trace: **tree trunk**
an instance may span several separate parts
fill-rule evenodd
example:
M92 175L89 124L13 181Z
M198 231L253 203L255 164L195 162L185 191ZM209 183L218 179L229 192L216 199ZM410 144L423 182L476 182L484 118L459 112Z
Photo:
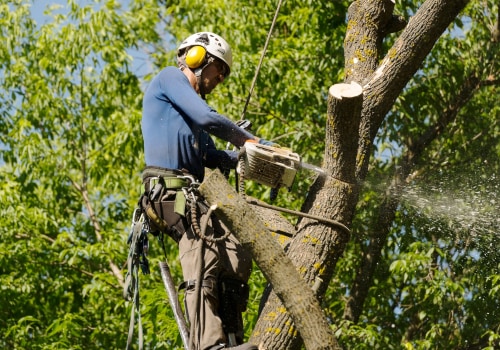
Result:
M352 221L353 208L340 203L356 203L357 187L355 183L349 182L355 177L357 137L363 96L361 86L355 83L334 85L329 90L328 111L327 146L325 153L327 175L317 179L310 192L316 195L308 198L309 207L305 206L309 214L333 219L346 224ZM298 225L298 232L290 244L287 254L294 263L297 269L308 285L313 286L317 295L323 295L328 285L336 262L341 255L349 238L349 233L336 227L332 227L307 219L301 219ZM263 343L264 349L285 350L299 349L302 342L289 313L285 312L279 297L273 291L264 306L251 338L252 342ZM274 331L279 328L279 335ZM321 203L321 205L311 205L315 203Z

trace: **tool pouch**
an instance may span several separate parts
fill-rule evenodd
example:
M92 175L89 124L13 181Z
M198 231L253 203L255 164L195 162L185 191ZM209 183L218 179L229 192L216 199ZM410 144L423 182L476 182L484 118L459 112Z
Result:
M158 231L169 234L177 243L187 227L186 225L185 212L186 200L183 191L180 191L164 189L158 199L151 200L147 194L144 194L142 198L142 206L149 220L150 225L150 229L153 234Z
M186 199L181 185L185 185L179 178L166 176L144 176L143 179L145 189L140 204L147 216L150 228L150 232L154 234L161 232L165 233L171 236L174 240L178 242L188 226L185 216L186 210Z
M249 294L249 288L247 284L240 280L225 278L220 279L218 284L219 302L219 312L223 325L224 331L227 333L232 333L239 334L243 332L242 315L240 314L246 310Z

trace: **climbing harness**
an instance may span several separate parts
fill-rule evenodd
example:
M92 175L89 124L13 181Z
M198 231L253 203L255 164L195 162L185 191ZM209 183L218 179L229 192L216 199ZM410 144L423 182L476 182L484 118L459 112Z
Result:
M200 184L190 175L181 175L165 170L148 168L142 175L148 179L144 185L143 192L137 208L134 210L130 232L127 242L129 246L129 252L127 260L127 271L123 291L124 300L133 301L126 350L131 349L136 317L138 329L138 348L142 350L144 345L144 338L140 311L139 280L139 269L145 274L150 274L150 270L147 255L149 251L148 233L151 233L157 237L162 247L166 262L160 262L160 270L166 291L186 350L188 350L189 335L186 324L186 320L178 301L177 294L166 258L166 251L164 241L164 234L169 234L175 241L179 238L181 227L179 220L180 214L176 214L175 207L185 206L186 202L182 200L161 201L160 194L164 198L172 194L175 197L184 198L185 194L189 193L189 188L196 188ZM160 205L154 205L157 201L166 205L165 209ZM167 192L174 189L173 193Z
M133 214L131 229L128 240L129 248L129 253L127 261L127 270L123 293L125 300L133 302L127 344L127 350L131 348L136 318L138 329L138 347L142 350L144 345L142 325L140 311L139 284L139 269L145 274L150 274L149 263L147 257L149 249L148 232L157 237L161 245L166 259L159 263L162 280L181 335L185 350L195 349L199 340L189 335L196 334L195 330L201 322L198 318L199 314L195 312L195 319L189 320L190 328L188 330L188 321L187 310L185 315L180 305L178 297L178 290L186 288L194 288L194 304L197 310L200 306L202 287L211 286L215 289L215 284L211 285L203 278L204 274L203 255L207 243L216 244L228 239L230 230L223 232L214 228L220 235L207 234L207 227L216 205L208 206L198 191L199 184L192 176L160 168L154 168L148 167L143 174L143 193ZM166 257L164 234L179 242L180 236L189 229L199 238L198 261L196 280L184 281L176 290ZM225 293L221 298L224 299L221 317L224 320L234 320L235 316L226 310L242 310L248 299L248 285L240 281L233 283L228 280L223 280L219 285L218 289ZM224 328L227 334L229 346L237 345L235 334L237 330L234 325L226 324ZM244 301L238 299L242 293ZM200 215L207 217L202 221Z

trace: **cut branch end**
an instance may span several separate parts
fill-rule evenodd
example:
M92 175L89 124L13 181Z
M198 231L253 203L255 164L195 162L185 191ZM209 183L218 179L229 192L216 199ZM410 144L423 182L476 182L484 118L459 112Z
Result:
M340 100L344 98L351 98L360 96L363 92L362 86L355 82L351 82L350 84L345 83L341 83L333 85L329 89L329 94L333 97Z

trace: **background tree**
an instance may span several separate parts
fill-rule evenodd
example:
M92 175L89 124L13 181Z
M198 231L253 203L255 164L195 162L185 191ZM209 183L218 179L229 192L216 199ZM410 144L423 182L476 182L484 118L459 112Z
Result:
M307 161L325 166L331 176L326 182L314 181L314 174L301 172L291 193L280 192L277 204L327 216L351 224L351 237L314 222L301 220L295 238L278 237L308 284L321 280L318 296L341 344L347 348L493 348L499 339L498 293L500 286L498 243L499 108L498 103L498 4L491 0L464 1L397 2L393 11L391 2L284 2L247 113L256 133L295 150ZM124 348L130 305L122 301L120 287L127 250L125 240L132 210L137 200L142 164L142 141L139 128L142 91L153 74L166 64L172 64L175 47L181 39L199 30L217 31L231 43L235 60L232 76L208 101L235 120L239 120L275 9L276 3L231 0L203 1L99 1L82 5L72 1L49 10L45 21L34 22L29 1L1 1L0 91L1 183L1 331L0 345L7 348ZM344 81L358 81L365 89L361 123L358 148L336 158L328 142L337 129L332 124L332 99L327 100L328 86ZM152 275L141 279L143 319L147 346L168 349L181 345L160 281L155 261L163 258L159 245L153 245ZM257 323L257 307L265 282L257 269L252 278L252 298L246 318L248 335L272 349L299 349L301 341L287 314L273 320L273 310L279 309L279 300L271 296ZM267 199L269 189L248 183L248 193ZM167 256L180 280L174 245L168 245ZM394 13L410 21L405 29L394 33L401 21L392 21ZM345 171L347 163L356 167L353 175Z
M123 282L122 267L124 260L124 230L130 219L130 196L138 196L138 186L131 186L131 180L137 175L141 144L139 126L141 93L138 80L129 67L131 60L126 50L137 45L137 37L156 35L147 27L139 28L137 24L146 19L147 11L135 17L129 12L120 12L117 3L91 4L80 7L74 2L50 8L46 22L37 24L32 18L30 3L22 1L8 2L2 1L0 18L3 37L0 62L1 80L1 137L2 146L1 195L2 209L1 276L3 288L0 295L2 336L0 346L4 348L88 348L89 343L96 347L118 348L117 340L124 331L126 304L119 298L118 289Z

